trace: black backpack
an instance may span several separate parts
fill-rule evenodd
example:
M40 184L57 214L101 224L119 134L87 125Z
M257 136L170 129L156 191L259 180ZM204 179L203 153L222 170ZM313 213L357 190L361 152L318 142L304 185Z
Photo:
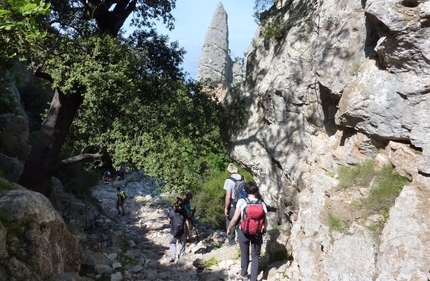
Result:
M184 234L185 230L184 224L185 222L185 217L183 214L183 213L175 211L172 220L172 234L175 238L179 238Z
M231 191L233 192L232 197L232 204L235 205L236 205L239 199L244 199L248 196L246 191L245 190L245 184L246 182L243 176L240 177L242 178L238 180L232 177L229 177L229 179L233 181L235 184L234 189Z

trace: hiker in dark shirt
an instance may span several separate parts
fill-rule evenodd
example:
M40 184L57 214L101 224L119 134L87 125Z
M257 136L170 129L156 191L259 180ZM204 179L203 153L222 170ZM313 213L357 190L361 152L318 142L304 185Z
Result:
M191 208L191 203L190 201L193 197L193 195L191 191L187 191L186 194L185 198L183 199L184 207L184 211L187 216L186 218L188 221L190 226L190 230L192 230L193 225L192 221L196 208L192 209Z
M119 187L118 185L117 190L117 202L116 207L118 211L118 215L120 215L121 214L120 209L121 207L122 211L122 215L125 215L124 208L124 204L125 198L123 197L126 197L122 195L123 190L122 192L120 185Z
M178 198L177 202L173 206L168 215L168 223L171 227L169 236L168 240L170 248L170 255L171 257L170 262L174 262L177 254L178 259L185 255L186 236L190 234L189 227L189 223L186 217L187 217L183 209L183 202L181 198ZM178 235L176 234L178 221L181 222L182 228L182 232ZM176 244L178 244L178 248L176 252Z
M108 184L109 183L111 178L111 174L109 170L110 169L105 169L105 170L102 175L102 179L105 184Z
M117 173L118 180L124 180L125 176L125 171L126 173L124 165L121 165L121 166Z

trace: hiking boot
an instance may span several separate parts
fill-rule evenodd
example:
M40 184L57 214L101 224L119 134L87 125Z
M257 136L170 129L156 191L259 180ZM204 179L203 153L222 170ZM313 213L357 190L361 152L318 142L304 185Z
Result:
M248 281L250 280L248 276L242 276L241 274L237 274L236 280L237 278L237 280Z

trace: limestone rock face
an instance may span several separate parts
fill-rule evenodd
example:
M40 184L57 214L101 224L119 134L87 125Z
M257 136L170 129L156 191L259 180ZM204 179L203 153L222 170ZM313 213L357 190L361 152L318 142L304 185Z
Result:
M249 117L233 140L231 156L252 172L265 202L275 210L276 216L270 224L278 223L276 243L286 246L294 260L290 265L288 275L293 280L429 280L429 256L427 252L430 225L424 218L430 216L423 206L427 206L430 189L430 116L428 96L430 92L430 1L349 1L345 0L309 1L276 1L262 23L246 59L245 81L241 86L242 97L247 106ZM396 171L411 181L401 192L385 219L379 215L363 217L352 206L354 201L367 197L371 189L354 187L339 191L336 178L338 166L361 164L367 159L374 159L376 170L387 164L393 165ZM328 217L331 211L338 214L346 225L342 232L330 230ZM370 227L384 220L382 232L375 238ZM266 27L274 28L281 36L264 36Z
M227 22L228 18L227 14L221 2L220 2L215 11L211 22L205 37L204 46L203 45L197 73L196 81L205 83L219 100L223 100L227 91L228 90L233 79L233 63L229 55L228 26Z
M420 171L426 173L430 171L426 164L428 159L429 139L428 103L426 96L430 90L430 74L429 64L430 50L427 38L430 36L430 31L426 26L430 12L428 3L411 2L405 1L399 4L394 1L367 1L364 11L368 16L368 30L375 34L371 39L376 59L364 62L354 81L346 88L339 104L339 110L336 114L336 122L343 126L350 126L373 135L378 135L388 139L394 139L408 141L413 145L423 149L424 160L419 167Z
M39 193L25 190L11 190L2 192L0 199L0 237L4 237L0 243L0 280L45 280L50 277L66 272L78 272L81 263L85 248L83 236L74 235L70 233L60 215L52 206L48 199Z

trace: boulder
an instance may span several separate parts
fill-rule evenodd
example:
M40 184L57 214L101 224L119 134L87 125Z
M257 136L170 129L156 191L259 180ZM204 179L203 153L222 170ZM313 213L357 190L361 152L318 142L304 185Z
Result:
M85 239L84 236L76 235L70 233L60 214L55 210L50 202L46 197L39 193L26 190L9 190L1 193L0 198L0 221L6 229L6 246L7 258L2 258L0 264L4 272L10 272L10 279L23 280L43 280L65 272L78 272L81 264L85 247L84 243Z

